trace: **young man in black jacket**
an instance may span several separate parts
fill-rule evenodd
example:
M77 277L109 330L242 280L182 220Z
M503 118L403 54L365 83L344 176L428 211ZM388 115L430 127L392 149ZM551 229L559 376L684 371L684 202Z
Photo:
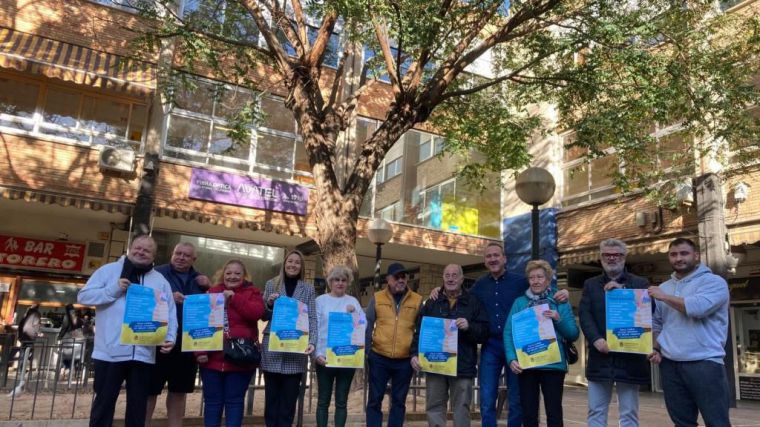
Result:
M589 344L588 361L586 368L586 375L588 382L588 426L593 427L607 426L608 410L614 384L617 390L619 405L620 427L638 427L639 387L650 383L650 366L646 355L641 354L610 352L606 340L606 312L605 293L614 288L647 289L649 285L647 279L628 273L625 269L625 260L627 249L625 243L617 239L608 239L600 242L600 252L601 262L604 272L585 281L582 298L579 307L580 326Z
M427 390L426 409L429 426L446 426L447 402L450 396L452 402L455 427L468 427L470 423L470 408L472 397L474 377L477 373L477 345L485 343L489 336L489 327L488 314L478 299L468 293L462 286L464 278L461 266L451 263L444 270L443 277L444 283L436 300L429 299L420 311L411 348L412 357L411 362L413 368L419 371L421 367L418 358L418 349L421 320L423 316L451 319L456 319L455 323L458 330L457 353L457 377L426 373L426 386Z

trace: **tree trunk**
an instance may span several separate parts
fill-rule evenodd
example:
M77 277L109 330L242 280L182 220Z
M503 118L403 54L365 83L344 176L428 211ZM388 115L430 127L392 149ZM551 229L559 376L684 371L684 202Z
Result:
M356 254L356 247L358 212L355 202L351 201L352 197L342 195L339 190L328 185L320 185L317 179L317 201L314 208L315 212L317 232L315 239L321 250L325 277L333 266L343 265L353 270L356 279L358 270ZM358 295L358 286L354 286L349 292L354 295Z

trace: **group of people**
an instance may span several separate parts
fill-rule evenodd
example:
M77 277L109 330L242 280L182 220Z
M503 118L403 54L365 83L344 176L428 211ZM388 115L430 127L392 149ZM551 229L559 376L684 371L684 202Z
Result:
M369 392L366 409L366 426L379 427L383 422L382 402L390 381L389 427L403 425L409 388L415 370L421 369L418 347L422 317L450 318L458 331L457 377L426 373L426 409L429 426L446 426L450 400L455 427L470 425L474 378L478 377L482 426L496 426L498 391L504 375L508 391L508 427L539 426L539 394L543 395L547 426L563 426L562 402L563 384L568 367L567 352L582 330L589 345L586 375L588 382L588 425L605 427L613 388L617 388L621 426L638 426L638 389L650 381L650 362L659 364L668 413L676 426L696 426L698 412L709 426L728 426L728 383L723 363L728 321L728 288L726 282L699 262L699 254L693 241L679 238L670 243L668 258L674 271L671 279L659 286L650 286L647 280L625 270L626 244L614 238L600 242L601 275L586 280L578 311L580 331L569 303L569 292L551 287L554 273L547 261L529 261L524 274L507 271L503 246L492 242L484 250L484 264L488 272L467 291L461 265L446 265L440 286L433 288L427 300L407 286L408 272L399 262L388 266L385 287L374 294L365 310L346 290L354 278L351 269L337 265L327 273L329 293L316 297L313 286L304 280L304 257L297 251L288 251L278 276L266 283L263 295L251 282L244 263L232 259L224 265L218 285L194 270L195 248L187 242L176 245L169 264L152 268L157 246L150 236L135 237L126 256L97 270L79 294L79 303L96 306L98 326L95 341L95 391L90 426L110 426L121 384L125 381L127 393L126 426L149 425L157 396L168 381L167 408L170 426L181 425L187 393L193 392L198 365L203 384L206 426L219 426L223 412L228 426L242 425L243 399L256 367L230 363L221 352L182 352L177 327L181 322L181 305L185 296L205 292L222 293L226 301L225 338L259 338L258 321L271 321L276 299L283 295L300 300L307 308L309 321L308 346L303 354L268 351L271 322L263 330L260 367L265 379L265 421L267 426L291 426L309 356L315 363L318 398L316 418L318 426L345 426L347 415L347 399L356 369L330 366L327 360L327 320L331 312L363 313L366 317L366 348ZM653 353L646 355L610 351L606 341L605 292L618 288L646 289L653 302ZM170 318L165 343L156 347L123 345L119 343L127 287L140 284L174 297L168 299ZM523 309L546 304L548 308L540 314L553 322L561 361L536 368L520 366L513 338L512 318ZM330 423L328 410L334 393L335 417Z

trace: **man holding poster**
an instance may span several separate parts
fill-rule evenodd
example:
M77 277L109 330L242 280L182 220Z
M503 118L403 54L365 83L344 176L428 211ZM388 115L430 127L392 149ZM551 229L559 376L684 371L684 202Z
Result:
M444 283L437 299L427 301L421 311L411 348L411 365L417 371L422 370L426 372L426 386L427 390L426 409L429 426L446 426L448 399L452 401L455 427L465 427L470 425L470 407L472 400L474 378L477 373L477 345L485 343L489 336L488 314L478 299L470 295L462 286L464 279L462 267L453 263L445 267L443 274ZM435 365L437 361L426 358L420 336L424 327L422 318L438 320L450 323L457 335L456 351L453 356L456 360L453 376L436 373ZM444 325L439 334L446 336L449 331L448 325ZM445 338L439 341L444 344L440 352L445 352Z
M168 427L180 427L184 418L187 394L195 391L195 381L198 369L193 353L188 351L183 352L182 343L182 317L183 307L186 297L203 293L209 288L210 284L208 277L196 271L193 265L197 259L196 248L191 242L180 242L174 248L169 263L158 266L154 269L162 274L170 284L174 301L177 306L178 327L179 331L176 344L170 353L166 354L158 353L154 367L154 373L151 377L151 388L149 394L146 424L149 426L155 408L157 397L168 382L168 392L166 400Z
M696 426L699 412L706 426L730 426L729 411L729 385L724 364L726 342L728 338L730 292L726 281L700 262L699 252L694 242L684 238L678 238L669 243L668 258L674 271L670 279L659 286L650 286L649 295L657 301L653 322L655 342L653 352L648 356L651 362L660 364L661 381L666 408L675 426Z
M155 359L155 346L121 344L125 314L128 310L126 295L131 286L149 289L160 296L153 301L154 310L148 311L148 315L158 314L167 316L167 325L157 325L166 332L159 349L163 353L169 353L174 346L177 328L176 309L170 285L162 275L153 269L153 263L156 252L156 243L150 236L142 235L133 240L126 257L105 265L95 271L78 295L78 304L97 306L97 324L93 354L95 378L94 383L95 398L92 404L89 426L94 427L111 427L115 406L121 387L122 382L126 381L127 403L125 421L127 427L141 427L145 424L149 381Z
M586 367L586 376L588 380L588 425L594 427L607 426L608 412L614 386L617 391L619 406L619 422L621 427L629 427L638 426L639 392L640 385L647 385L650 381L650 366L645 355L634 353L611 351L607 339L607 313L606 295L616 289L639 290L643 292L648 288L648 280L625 271L627 248L625 243L617 239L606 239L600 243L600 257L603 273L585 281L578 312L580 325L589 345L588 360Z

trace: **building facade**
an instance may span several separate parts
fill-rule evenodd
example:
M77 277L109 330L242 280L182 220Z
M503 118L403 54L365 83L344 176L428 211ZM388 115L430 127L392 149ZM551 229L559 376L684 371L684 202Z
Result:
M733 376L737 399L760 400L760 324L758 320L760 305L760 197L757 186L760 182L760 169L758 165L739 167L730 161L723 167L706 159L695 161L692 168L681 172L684 180L670 188L678 202L675 208L660 207L641 193L622 194L614 185L610 172L623 168L623 163L610 148L603 156L588 160L585 152L576 148L564 149L575 138L572 131L560 131L532 142L533 166L544 167L552 173L557 186L553 199L544 206L541 230L556 234L554 239L542 243L542 258L556 262L558 285L570 289L572 306L577 309L584 281L602 272L599 256L599 243L606 238L619 238L628 244L627 269L635 274L646 277L654 285L668 280L672 271L667 258L668 243L678 237L688 237L701 246L702 261L711 264L707 240L724 248L725 268L731 294L731 328L726 361ZM529 224L524 216L531 209L516 197L512 177L504 177L502 215L507 223L516 221ZM653 127L652 132L662 152L676 151L691 143L678 134L677 127ZM757 13L758 2L754 0L720 2L724 13ZM713 219L722 224L726 231L716 237L706 236L707 221ZM581 363L572 367L568 381L585 382L583 357ZM708 192L699 184L711 174L718 176L718 189ZM550 106L542 106L541 110L550 126L557 123L556 114ZM708 196L720 207L709 213L702 208ZM653 389L659 390L657 369L653 369ZM667 158L661 158L658 164L664 171L670 167ZM760 117L760 106L747 109L750 114ZM525 256L525 250L515 246L513 256ZM507 235L507 253L511 251ZM723 153L730 159L733 153ZM579 345L582 352L586 345Z
M64 304L76 302L76 292L96 268L124 254L136 218L144 219L147 205L149 230L159 243L158 263L167 262L174 243L191 240L199 248L198 270L212 276L229 257L244 259L258 287L276 274L286 249L299 248L307 254L307 276L319 287L325 274L312 238L315 232L313 178L291 113L284 107L282 93L275 90L264 97L202 75L187 75L195 87L179 90L171 107L162 104L157 61L132 61L130 41L147 22L117 1L43 0L29 3L1 0L0 5L0 207L0 316L5 324L16 323L30 304L41 303L43 314L54 324L61 319ZM481 265L484 245L500 238L500 193L495 185L490 194L473 193L455 179L456 159L439 156L443 139L431 132L417 128L407 133L391 150L366 197L358 227L357 258L363 299L371 295L375 248L365 237L368 220L378 215L393 222L394 238L383 247L383 262L400 261L413 271L412 287L424 293L440 283L445 264ZM266 117L246 143L234 142L228 135L230 117L255 97ZM359 117L344 138L366 139L385 112L373 105L359 105ZM389 86L379 81L373 91L386 98ZM189 14L198 2L186 2L179 10ZM224 189L240 190L233 198ZM271 78L264 71L254 78Z

